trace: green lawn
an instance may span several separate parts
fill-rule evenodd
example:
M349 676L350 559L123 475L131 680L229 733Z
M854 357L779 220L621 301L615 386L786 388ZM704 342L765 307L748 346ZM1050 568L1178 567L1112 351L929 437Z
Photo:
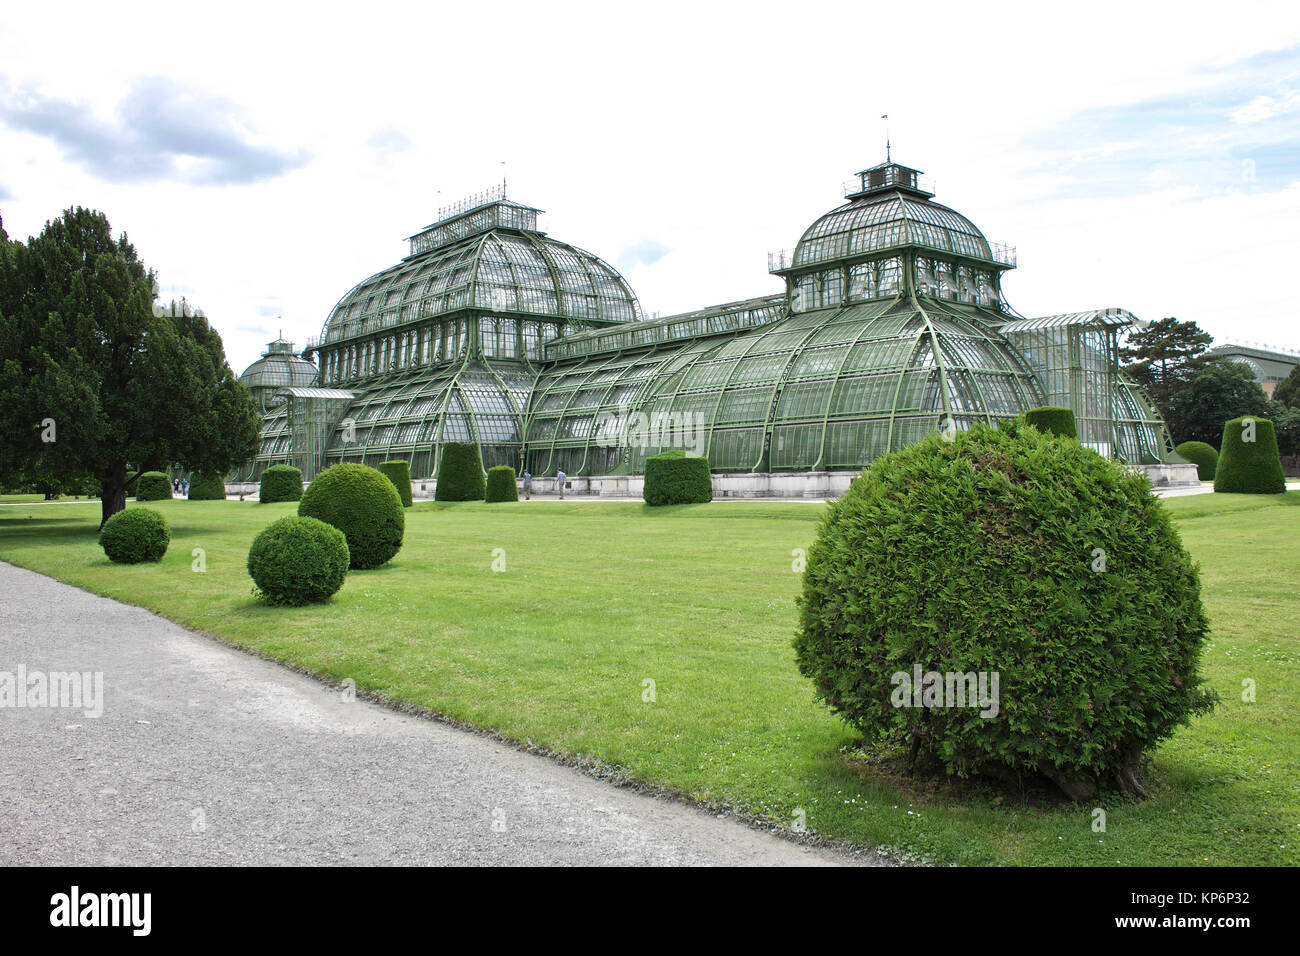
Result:
M799 577L792 569L792 549L809 546L821 505L729 503L651 510L638 503L418 504L409 511L405 548L387 567L351 574L332 604L301 609L270 609L254 600L243 562L255 532L295 506L231 502L153 502L172 522L172 547L160 566L113 566L95 545L98 503L0 507L0 558L125 601L338 680L527 742L616 766L640 779L788 824L801 808L809 827L824 834L937 862L1021 864L1297 864L1300 844L1300 663L1297 642L1300 631L1300 492L1280 496L1196 496L1169 501L1188 547L1200 563L1215 636L1206 653L1206 673L1225 703L1165 744L1154 761L1152 797L1142 802L1106 796L1107 832L1093 833L1091 807L1078 807L968 786L957 789L898 778L853 752L854 734L813 700L811 684L798 675L791 646ZM1242 679L1256 680L1258 702L1241 701ZM205 550L206 573L193 572L194 548ZM497 548L504 548L505 572L491 570ZM643 701L646 680L654 681L655 701Z

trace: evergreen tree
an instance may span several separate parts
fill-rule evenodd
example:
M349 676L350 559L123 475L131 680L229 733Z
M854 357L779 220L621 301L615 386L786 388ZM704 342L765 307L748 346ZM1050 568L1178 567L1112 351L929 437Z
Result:
M66 211L26 243L6 243L0 262L0 419L13 424L0 435L0 481L38 472L59 481L89 474L100 483L103 521L124 507L128 489L142 472L175 464L193 471L224 472L255 454L260 425L250 396L228 367L220 338L201 315L154 310L155 280L124 235L115 240L106 216L80 207Z
M1289 408L1300 408L1300 365L1296 365L1284 380L1277 385L1272 396L1273 400Z

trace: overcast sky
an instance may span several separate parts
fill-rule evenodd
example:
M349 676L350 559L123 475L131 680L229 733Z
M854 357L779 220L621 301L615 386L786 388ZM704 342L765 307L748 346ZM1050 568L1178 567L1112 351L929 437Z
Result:
M766 252L793 246L809 223L842 201L842 181L883 159L886 112L896 160L925 170L937 199L971 218L990 240L1018 246L1020 267L1004 283L1012 307L1030 316L1121 305L1141 317L1194 319L1219 339L1300 348L1296 307L1300 219L1300 4L1008 3L615 3L513 2L391 5L373 1L348 5L212 4L7 4L0 18L0 214L11 238L26 238L74 203L103 210L158 273L164 299L183 295L207 312L238 372L280 331L301 346L353 284L406 255L405 237L434 220L438 208L507 178L510 197L546 210L541 228L618 266L648 311L667 314L781 290L766 270Z

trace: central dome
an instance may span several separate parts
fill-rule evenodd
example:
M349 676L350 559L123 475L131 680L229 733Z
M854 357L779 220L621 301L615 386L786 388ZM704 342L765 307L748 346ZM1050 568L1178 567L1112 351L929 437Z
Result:
M806 230L795 249L793 267L798 268L908 245L919 246L990 262L994 259L990 245L980 230L962 215L929 199L905 195L901 192L887 192L861 196L823 215Z

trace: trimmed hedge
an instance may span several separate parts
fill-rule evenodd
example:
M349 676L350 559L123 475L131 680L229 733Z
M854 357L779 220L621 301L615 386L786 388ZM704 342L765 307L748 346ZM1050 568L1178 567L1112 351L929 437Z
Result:
M196 472L191 477L187 496L189 500L225 500L226 495L224 477L218 474Z
M1214 492L1270 494L1285 492L1285 481L1273 421L1256 416L1244 416L1226 422L1224 428L1214 486Z
M356 569L372 569L383 565L399 551L403 543L405 520L401 499L391 481L377 470L359 463L343 463L326 469L318 474L302 495L298 510L300 516L317 518L338 529L345 535L350 556L350 567Z
M1197 465L1199 481L1214 481L1219 458L1218 452L1208 443L1197 441L1187 441L1175 446L1176 453L1190 462Z
M172 479L166 474L159 471L149 471L140 475L136 482L136 492L135 496L137 501L170 500L173 496Z
M166 552L170 541L170 533L167 521L159 512L144 508L130 508L113 514L104 525L99 536L99 542L108 558L115 563L134 564L146 562L160 562Z
M494 466L488 470L485 497L486 502L505 502L518 501L518 490L516 473L512 466Z
M459 443L448 442L443 444L438 468L435 501L484 501L486 494L486 478L483 470L480 448L477 442Z
M295 606L326 601L342 587L350 564L350 553L345 535L338 529L313 517L287 516L272 523L254 538L247 560L248 571L263 598L272 604Z
M399 494L403 507L409 507L413 505L411 476L409 463L405 461L392 460L383 462L378 466L378 470L390 480Z
M274 465L267 468L261 475L259 486L259 502L264 503L299 501L303 494L303 481L301 469L288 465Z
M683 450L674 449L647 458L643 491L643 498L647 504L653 506L708 502L712 500L712 485L708 460L698 456L688 456Z
M1208 630L1197 571L1148 480L1078 444L1022 425L1004 429L978 425L947 443L936 435L876 460L828 510L807 557L795 649L800 672L814 682L818 696L871 743L901 748L950 774L1043 774L1074 799L1087 799L1111 779L1124 792L1142 793L1139 775L1145 755L1194 714L1211 709L1217 697L1204 689L1197 669ZM947 674L983 674L997 708L965 705L958 696L936 699L926 693L930 671L941 674L940 693L948 690Z
M1044 406L1027 410L1022 414L1025 423L1034 427L1043 432L1077 439L1077 430L1075 417L1072 409L1056 406Z

